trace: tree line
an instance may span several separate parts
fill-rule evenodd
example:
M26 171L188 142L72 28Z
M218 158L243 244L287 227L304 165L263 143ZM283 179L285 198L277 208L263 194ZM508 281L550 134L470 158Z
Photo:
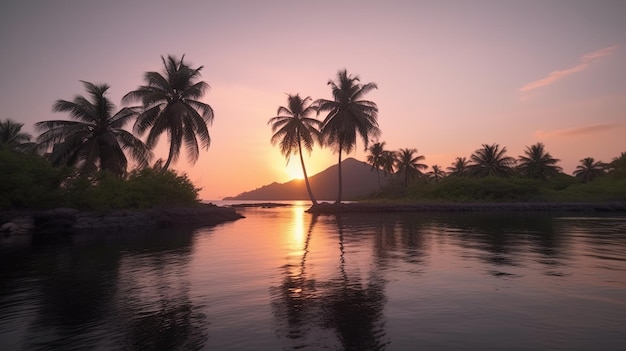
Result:
M107 95L110 85L81 81L88 96L78 95L71 100L56 100L51 110L68 114L71 120L49 120L35 123L35 129L41 133L35 138L21 131L23 124L8 119L0 122L0 151L4 151L3 168L9 168L9 160L16 167L21 164L5 152L40 155L54 167L65 167L62 178L57 185L66 187L72 180L85 179L92 184L103 183L102 178L131 179L138 176L152 177L146 169L150 168L161 173L159 183L177 183L182 197L188 200L192 194L196 201L198 191L185 176L179 176L168 170L171 164L177 161L183 148L192 164L197 161L201 149L208 149L211 141L208 127L214 119L214 112L210 105L199 101L209 88L208 84L200 79L202 66L195 68L184 60L184 54L180 59L170 55L162 58L163 68L161 72L148 71L144 75L144 84L124 96L121 101L126 104L139 103L138 105L118 109ZM161 158L151 165L154 156L152 151L162 135L166 135L169 145L168 156L164 162ZM134 120L132 133L123 128ZM129 173L129 160L135 163L135 170ZM5 204L4 207L19 206L15 204ZM145 142L140 138L146 134Z

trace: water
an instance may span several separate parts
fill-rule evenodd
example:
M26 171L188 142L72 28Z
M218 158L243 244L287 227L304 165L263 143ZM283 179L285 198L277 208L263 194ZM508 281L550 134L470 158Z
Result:
M626 346L626 216L610 216L534 214L351 214L339 216L315 216L305 213L306 202L287 207L239 209L247 218L207 229L78 235L48 240L38 237L13 237L0 239L0 350L519 350L623 350Z

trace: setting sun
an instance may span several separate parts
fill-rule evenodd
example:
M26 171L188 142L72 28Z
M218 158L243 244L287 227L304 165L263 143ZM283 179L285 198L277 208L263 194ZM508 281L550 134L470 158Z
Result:
M290 180L293 179L303 179L304 177L302 170L301 164L298 159L297 157L291 157L291 158L288 163L285 167L285 171Z

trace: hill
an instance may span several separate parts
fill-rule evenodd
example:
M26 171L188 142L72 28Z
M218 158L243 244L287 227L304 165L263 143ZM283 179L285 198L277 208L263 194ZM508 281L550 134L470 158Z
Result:
M342 161L343 190L343 200L352 200L369 194L378 188L378 180L376 172L371 170L371 166L366 163L357 160L353 158L349 158ZM266 185L254 190L244 192L236 196L223 198L226 200L309 200L304 180L297 179L284 183L273 183ZM310 184L315 197L318 201L325 200L332 200L336 199L338 190L337 181L337 165L334 165L321 172L309 177Z

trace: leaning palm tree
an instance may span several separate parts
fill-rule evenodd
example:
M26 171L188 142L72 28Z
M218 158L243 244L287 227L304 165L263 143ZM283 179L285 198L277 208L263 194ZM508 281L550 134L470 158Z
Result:
M576 178L580 178L584 182L588 182L593 180L597 177L606 174L606 164L600 161L595 161L593 157L588 157L580 160L581 164L577 166L573 173Z
M357 134L361 136L366 150L368 145L369 137L377 137L380 133L377 120L378 110L377 106L374 102L361 99L370 91L377 88L376 83L361 84L358 76L349 75L345 69L338 72L336 82L329 79L328 83L331 87L333 100L320 99L315 102L318 108L318 112L327 112L322 127L322 133L327 145L333 146L338 153L338 195L336 203L340 203L342 198L342 183L341 162L342 150L349 154L356 145Z
M53 106L53 112L67 112L74 121L54 120L38 122L34 125L41 133L36 140L44 150L53 149L48 156L53 164L75 166L81 174L88 175L99 169L108 171L119 177L123 176L127 170L128 161L124 151L128 151L131 157L142 167L147 165L152 156L151 152L142 141L122 128L138 114L134 108L123 108L114 114L115 106L105 95L110 86L103 84L98 85L87 82L82 82L89 94L90 100L80 95L75 97L73 101L57 100Z
M171 55L166 58L162 57L164 68L163 72L146 72L144 78L146 85L141 86L136 90L130 92L123 97L123 102L141 101L143 110L138 116L133 128L135 133L142 135L149 130L146 143L151 149L155 147L161 135L166 132L170 146L167 160L163 166L163 170L167 170L172 162L176 162L180 154L180 150L183 145L187 148L187 155L193 165L198 159L201 148L208 150L211 141L207 125L212 123L214 116L213 108L199 100L210 86L205 81L198 81L202 67L192 69L184 60L184 56L179 60Z
M469 173L473 175L482 177L487 176L507 176L513 174L513 167L515 163L515 159L506 155L506 147L500 148L498 144L486 145L488 144L483 144L481 149L476 150L471 156L470 159L472 163L468 167Z
M452 166L447 167L448 173L449 175L456 176L463 176L467 174L468 173L469 161L465 158L467 157L457 157L453 163L451 164Z
M549 153L545 151L545 147L543 143L539 142L531 146L527 146L524 155L518 157L518 168L521 173L532 178L547 179L556 175L562 172L562 168L556 165L560 160L552 157Z
M310 153L316 141L320 141L320 134L319 129L321 125L320 121L309 116L316 112L315 106L310 104L312 98L308 97L302 99L299 94L293 95L288 94L288 107L279 106L276 117L272 117L268 122L271 126L273 134L271 140L272 144L279 143L282 154L288 159L293 154L298 153L300 158L302 168L306 186L309 197L315 206L317 202L311 189L307 174L302 152L303 147Z
M400 151L397 154L397 161L396 165L398 172L404 174L404 186L407 187L410 180L414 179L423 174L421 170L426 170L428 166L419 162L425 159L425 156L421 155L414 155L417 153L417 149L413 148L406 148L398 150Z
M372 145L368 149L370 153L367 157L367 163L371 164L371 170L376 170L378 179L379 187L381 186L380 179L380 171L383 166L383 161L384 161L382 157L385 150L384 151L385 142L377 142Z
M0 149L5 148L12 151L24 152L33 146L33 143L31 141L31 135L25 132L20 131L24 125L21 123L16 122L10 119L6 119L5 121L0 121Z
M425 174L430 178L430 179L436 182L437 182L444 178L446 175L445 171L438 165L433 165L432 167L432 171L431 171Z

